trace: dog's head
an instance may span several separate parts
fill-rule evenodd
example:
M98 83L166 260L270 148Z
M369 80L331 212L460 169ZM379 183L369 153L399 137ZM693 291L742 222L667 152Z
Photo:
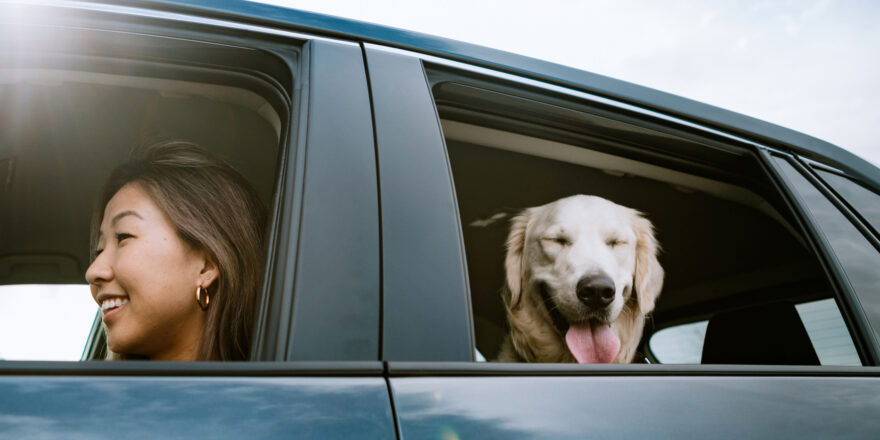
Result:
M636 211L595 196L576 195L526 210L513 219L507 244L508 250L505 263L509 296L506 304L511 310L519 307L525 294L537 296L530 303L542 303L560 332L565 335L570 348L578 342L567 339L577 337L577 332L568 332L569 328L586 328L587 337L594 338L616 320L626 307L633 308L632 312L644 315L652 311L662 286L663 272L656 255L658 248L651 223Z

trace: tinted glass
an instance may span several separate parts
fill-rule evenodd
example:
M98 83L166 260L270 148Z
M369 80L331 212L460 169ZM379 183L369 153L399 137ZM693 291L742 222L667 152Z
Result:
M822 300L798 304L795 307L800 318L805 327L812 345L822 365L862 365L845 323L834 300L829 298ZM665 328L655 333L650 340L650 349L659 362L670 364L693 364L700 363L708 320Z
M788 182L794 189L837 258L866 315L874 330L875 337L880 336L877 332L880 325L880 254L855 227L824 195L790 164L785 159L774 157L775 162Z
M817 173L855 208L863 218L867 220L875 230L880 231L880 195L866 188L860 184L848 178L830 172L816 169Z

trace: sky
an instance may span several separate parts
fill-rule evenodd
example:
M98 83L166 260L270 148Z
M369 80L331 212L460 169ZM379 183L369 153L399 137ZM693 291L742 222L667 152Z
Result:
M88 285L0 285L0 355L0 359L11 360L76 360L80 358L98 309L92 298Z
M613 1L590 1L586 0L496 1L453 0L433 1L372 0L368 2L345 0L268 0L264 2L431 34L521 54L632 82L742 113L823 139L880 165L880 144L873 125L880 124L880 34L880 0L833 1L829 0L723 1L719 0Z

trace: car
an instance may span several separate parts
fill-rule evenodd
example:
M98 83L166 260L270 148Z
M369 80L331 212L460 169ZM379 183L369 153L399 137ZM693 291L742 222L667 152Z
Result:
M501 51L385 27L255 3L195 0L115 3L75 1L8 2L0 4L0 282L0 286L85 285L90 221L98 185L134 144L153 134L191 139L222 155L250 181L271 208L261 301L249 362L193 362L105 361L100 319L83 332L82 361L0 360L0 437L9 438L490 438L877 438L880 383L880 169L849 152L813 137L729 111L618 80ZM599 195L643 212L655 225L667 278L640 346L645 362L623 365L492 363L506 332L500 293L508 218L518 210L578 193ZM38 329L58 333L58 322L40 318L53 304L25 303L20 310ZM34 328L0 334L0 340L27 341Z

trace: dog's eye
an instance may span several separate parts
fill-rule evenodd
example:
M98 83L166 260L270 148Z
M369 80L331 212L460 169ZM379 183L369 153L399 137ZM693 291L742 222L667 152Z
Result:
M610 247L614 247L626 244L626 242L622 240L615 238L613 238L606 241L606 245Z
M570 240L566 237L562 236L556 236L552 237L548 237L544 238L545 241L549 241L558 244L562 246L566 246L570 244Z

